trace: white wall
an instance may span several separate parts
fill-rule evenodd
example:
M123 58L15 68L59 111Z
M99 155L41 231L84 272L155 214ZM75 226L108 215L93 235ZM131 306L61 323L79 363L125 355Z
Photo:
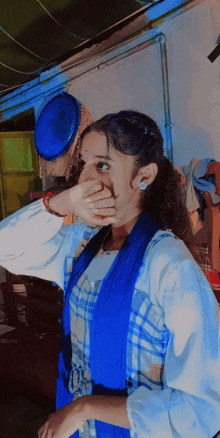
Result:
M206 0L199 3L185 12L165 21L157 27L155 33L162 32L166 35L168 60L171 114L174 160L174 166L188 164L192 158L213 157L220 161L220 112L219 75L220 57L212 64L207 57L216 45L217 32L218 24L220 29L220 19L214 7L216 0ZM161 70L159 44L154 44L147 48L103 69L95 69L89 74L70 82L66 90L78 98L91 112L95 119L105 114L127 108L132 108L146 113L157 121L164 136L164 119ZM145 38L152 36L152 30Z
M96 120L106 114L112 112L116 112L123 109L132 109L144 112L154 118L158 121L162 130L164 126L163 94L161 70L160 55L160 50L158 44L154 44L143 50L102 69L96 69L91 73L75 80L68 89L68 92L72 94L80 100L88 109Z
M171 113L174 154L174 161L176 165L187 164L191 158L196 157L197 158L212 157L220 161L220 100L219 77L220 57L212 64L207 57L215 47L217 37L213 22L213 18L218 19L210 1L205 1L175 18L162 24L159 28L166 34L167 42L169 73L170 93ZM220 32L220 18L219 20L219 34Z

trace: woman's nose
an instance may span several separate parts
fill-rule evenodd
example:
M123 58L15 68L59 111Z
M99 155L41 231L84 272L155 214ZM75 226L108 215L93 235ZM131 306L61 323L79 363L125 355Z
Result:
M79 183L88 182L86 181L96 180L100 182L104 182L102 176L95 170L93 166L86 166L81 172L79 179Z

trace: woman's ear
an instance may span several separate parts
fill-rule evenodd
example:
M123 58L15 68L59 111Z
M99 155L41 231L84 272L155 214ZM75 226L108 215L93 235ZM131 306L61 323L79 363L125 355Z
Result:
M141 188L140 184L142 184L142 187L146 187L143 185L149 186L154 180L156 176L158 171L158 167L156 163L151 163L148 165L140 168L132 183L133 188L136 189Z

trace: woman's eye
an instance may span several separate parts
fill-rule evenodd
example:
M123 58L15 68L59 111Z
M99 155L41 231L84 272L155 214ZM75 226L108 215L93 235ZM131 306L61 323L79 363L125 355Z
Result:
M109 164L104 162L100 162L98 163L97 164L97 169L100 170L108 170L110 166L109 165Z

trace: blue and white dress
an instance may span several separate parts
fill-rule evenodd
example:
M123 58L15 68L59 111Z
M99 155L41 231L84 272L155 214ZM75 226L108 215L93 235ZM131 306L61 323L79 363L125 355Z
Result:
M133 294L127 343L127 363L126 368L128 397L127 402L127 412L132 428L130 432L132 438L212 438L220 429L220 382L219 327L218 306L213 293L205 277L183 243L168 231L158 231L146 249L143 266L139 274ZM0 237L0 264L15 273L32 275L54 281L65 290L74 259L97 230L83 223L77 223L64 227L61 219L48 214L40 200L24 208L1 222ZM90 323L92 314L102 281L117 254L117 251L106 252L101 249L73 289L70 300L71 318L72 367L69 388L75 398L91 392L91 379L89 362L90 348ZM88 421L79 433L82 438L96 437L94 421Z

